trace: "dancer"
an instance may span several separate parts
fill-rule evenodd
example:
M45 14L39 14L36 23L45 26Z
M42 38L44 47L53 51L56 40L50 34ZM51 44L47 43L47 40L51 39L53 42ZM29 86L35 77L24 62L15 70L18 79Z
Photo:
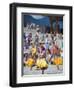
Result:
M35 64L35 60L33 59L31 54L29 54L27 60L25 61L24 62L25 65L31 68L29 69L32 70L32 68Z

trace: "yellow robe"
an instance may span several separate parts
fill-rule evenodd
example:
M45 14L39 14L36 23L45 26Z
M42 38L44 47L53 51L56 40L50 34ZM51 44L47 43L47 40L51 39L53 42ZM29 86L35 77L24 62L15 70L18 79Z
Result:
M48 66L47 62L46 62L45 58L41 58L43 59L37 59L36 66L40 68L41 70L43 68L47 68Z
M31 49L32 55L33 57L35 53L36 55L36 48L35 47Z
M30 58L26 61L26 65L30 67L32 67L35 63L35 61L31 58Z

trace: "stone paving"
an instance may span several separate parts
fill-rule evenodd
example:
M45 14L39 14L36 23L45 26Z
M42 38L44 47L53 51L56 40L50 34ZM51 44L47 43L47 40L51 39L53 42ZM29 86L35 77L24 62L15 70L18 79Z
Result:
M50 65L50 63L48 67L45 71L44 69L44 74L58 74L63 73L63 65L59 65L59 71L56 66L57 65ZM28 67L27 66L23 68L23 75L33 75L42 74L42 70L39 70L38 68L38 71L35 65L32 69L32 70Z

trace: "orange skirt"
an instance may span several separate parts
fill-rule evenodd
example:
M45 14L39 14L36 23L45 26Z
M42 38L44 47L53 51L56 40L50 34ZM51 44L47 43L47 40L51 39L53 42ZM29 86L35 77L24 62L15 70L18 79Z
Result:
M57 65L62 65L63 64L63 60L62 57L56 57L55 59L54 57L53 63Z

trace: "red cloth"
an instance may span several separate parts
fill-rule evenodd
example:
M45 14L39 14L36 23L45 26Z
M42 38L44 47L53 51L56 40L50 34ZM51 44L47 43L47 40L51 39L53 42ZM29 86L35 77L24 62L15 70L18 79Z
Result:
M60 51L57 45L54 45L51 49L51 54L59 54L60 52Z

